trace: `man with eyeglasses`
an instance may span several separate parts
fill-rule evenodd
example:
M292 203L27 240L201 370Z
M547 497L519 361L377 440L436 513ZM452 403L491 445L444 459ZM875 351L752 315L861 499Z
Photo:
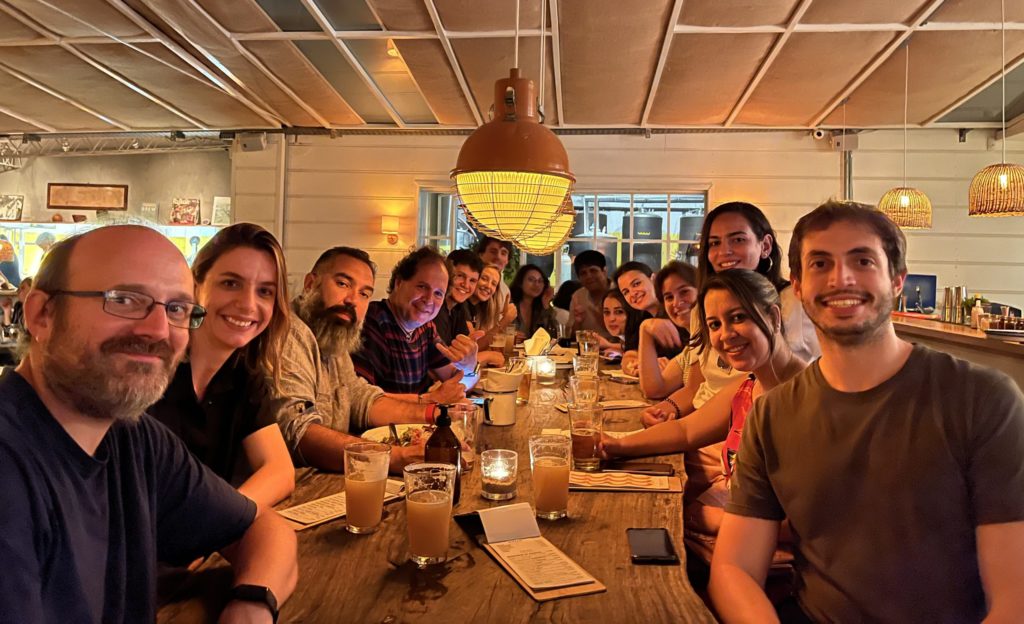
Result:
M161 396L188 343L188 329L200 326L205 311L194 302L192 277L180 252L158 232L139 226L111 226L67 239L51 248L25 301L25 325L30 338L27 353L16 371L0 378L0 586L0 618L20 622L154 622L157 560L179 565L218 549L236 565L235 589L220 621L272 622L279 604L293 591L297 576L295 535L273 511L260 509L207 469L170 432L143 412Z

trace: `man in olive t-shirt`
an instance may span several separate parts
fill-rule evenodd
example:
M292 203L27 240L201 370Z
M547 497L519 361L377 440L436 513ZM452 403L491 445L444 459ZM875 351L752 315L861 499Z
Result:
M780 609L780 617L836 622L1017 622L1024 611L1024 455L1024 396L1007 375L898 339L889 316L905 277L905 240L900 230L878 211L851 203L829 202L802 218L794 230L790 252L792 284L817 329L823 357L795 378L759 399L747 420L732 489L712 565L711 594L722 621L773 621L777 616L762 589L782 519L788 519L794 536L798 593L791 612Z

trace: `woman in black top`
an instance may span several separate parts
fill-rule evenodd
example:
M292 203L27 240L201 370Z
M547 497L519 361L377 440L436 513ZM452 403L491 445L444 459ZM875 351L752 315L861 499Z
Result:
M178 368L163 398L150 411L178 435L198 458L260 505L271 506L286 497L294 490L294 468L276 420L268 385L275 383L280 351L287 335L289 314L286 297L286 270L282 249L273 235L257 225L242 222L221 230L197 253L193 267L198 302L208 310L203 325L191 332L188 357Z
M532 264L527 264L522 266L516 274L510 287L511 300L517 307L518 314L517 327L517 342L529 337L538 329L547 325L551 317L550 301L545 301L545 293L550 287L549 279L540 268Z

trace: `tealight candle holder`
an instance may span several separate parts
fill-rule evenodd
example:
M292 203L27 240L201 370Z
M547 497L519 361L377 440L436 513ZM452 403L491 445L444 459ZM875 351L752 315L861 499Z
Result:
M539 383L547 385L555 382L556 364L552 358L545 356L533 356L528 359L530 359L531 367L535 377Z
M514 498L517 494L518 457L516 451L499 449L491 449L483 452L480 457L481 465L481 495L484 499L501 501Z

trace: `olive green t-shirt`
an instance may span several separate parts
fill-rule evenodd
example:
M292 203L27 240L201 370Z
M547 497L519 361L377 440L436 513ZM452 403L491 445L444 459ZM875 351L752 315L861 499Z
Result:
M795 539L798 598L805 612L817 621L958 622L981 621L985 612L985 598L978 568L975 535L977 525L1024 520L1024 396L1007 375L916 345L904 367L891 378L866 392L837 392L826 383L817 362L793 379L760 398L747 418L728 513L773 520L790 519Z

